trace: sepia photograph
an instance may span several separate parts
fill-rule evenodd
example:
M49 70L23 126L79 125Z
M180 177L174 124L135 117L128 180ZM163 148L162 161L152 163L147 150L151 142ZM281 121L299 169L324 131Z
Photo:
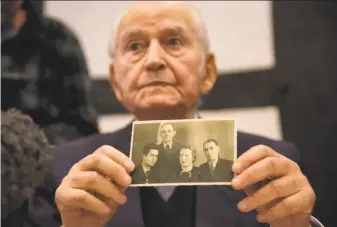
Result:
M236 136L236 125L234 120L218 120L194 119L192 120L145 121L137 121L133 122L130 157L135 164L135 168L131 175L132 178L131 187L154 186L207 185L229 185L235 175L232 171L232 164L237 159Z

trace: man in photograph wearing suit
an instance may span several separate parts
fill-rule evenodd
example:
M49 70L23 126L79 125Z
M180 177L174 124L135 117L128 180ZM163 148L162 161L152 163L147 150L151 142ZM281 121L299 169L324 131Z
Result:
M207 159L207 162L201 165L200 166L200 173L201 181L206 182L206 181L229 182L233 179L234 175L232 171L232 168L233 162L229 160L221 159L219 156L220 148L217 141L214 139L207 139L203 144L203 152Z
M170 123L165 123L160 126L159 131L159 136L161 137L162 141L159 145L160 149L159 152L158 163L157 167L160 169L161 175L161 181L162 183L171 182L172 180L172 173L178 171L180 168L179 157L179 153L181 149L183 146L174 140L174 138L176 135L176 130L174 125Z
M143 148L142 160L140 165L136 167L133 173L132 174L132 184L137 184L158 183L159 179L158 180L157 173L153 170L153 166L156 164L158 156L159 150L158 144L150 143Z

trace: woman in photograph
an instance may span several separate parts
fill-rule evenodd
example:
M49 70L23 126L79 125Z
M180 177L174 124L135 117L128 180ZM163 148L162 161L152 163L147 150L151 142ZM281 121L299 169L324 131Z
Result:
M194 148L190 146L180 148L179 157L180 167L179 171L174 171L173 174L173 178L174 182L186 183L191 182L195 182L199 181L200 177L199 176L199 172L198 167L194 166L193 162L194 163L196 159L196 153Z

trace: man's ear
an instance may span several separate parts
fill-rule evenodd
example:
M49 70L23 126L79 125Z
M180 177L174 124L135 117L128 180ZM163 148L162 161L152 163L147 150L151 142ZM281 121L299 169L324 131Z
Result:
M110 85L112 88L115 94L115 95L119 101L122 101L122 98L120 90L117 82L116 77L115 69L113 63L110 64L109 72L110 76L109 74L109 81Z
M216 81L217 77L217 68L216 63L215 56L213 53L209 53L206 57L205 72L205 74L202 80L201 89L202 96L208 94L213 87Z

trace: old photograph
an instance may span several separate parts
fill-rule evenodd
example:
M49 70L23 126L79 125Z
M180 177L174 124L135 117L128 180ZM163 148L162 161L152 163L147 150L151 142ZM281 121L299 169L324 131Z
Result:
M229 185L234 176L232 169L232 164L237 159L236 142L236 126L234 120L216 120L195 119L191 120L150 121L135 121L133 124L130 156L132 160L136 165L135 170L131 173L132 179L131 187L144 186L201 185Z

